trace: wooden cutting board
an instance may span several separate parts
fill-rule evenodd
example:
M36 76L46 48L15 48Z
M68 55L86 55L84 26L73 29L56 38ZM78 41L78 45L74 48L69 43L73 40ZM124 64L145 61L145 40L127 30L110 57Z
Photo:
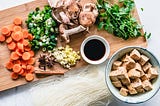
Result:
M71 41L69 44L75 51L80 50L80 46L83 40L87 37L91 35L99 35L105 38L109 43L111 48L109 57L116 51L121 48L127 46L139 46L146 47L147 45L147 43L144 37L142 37L126 40L121 39L110 34L105 31L101 31L97 30L96 26L92 26L94 27L91 27L89 33L87 34L82 33L80 34L71 36ZM29 12L33 11L37 7L43 8L44 5L48 4L47 0L37 0L32 2L18 6L8 9L1 11L0 12L0 28L3 26L11 24L14 17L18 16L22 17L23 21L23 25L24 29L26 27L25 22L26 19L29 13ZM27 82L26 82L24 78L21 78L15 81L13 81L10 77L10 72L5 67L5 63L9 60L10 52L7 47L5 43L0 43L0 91L6 90L17 86L23 85L29 83ZM84 62L82 58L81 60L75 67L71 68L73 69L79 68L86 65L88 64ZM138 19L139 23L140 21L136 8L133 12L134 16ZM57 65L56 65L54 69L56 71L64 70L61 66ZM86 3L87 2L95 2L95 0L81 0L82 4ZM36 77L34 81L41 79ZM143 34L143 31L142 32Z

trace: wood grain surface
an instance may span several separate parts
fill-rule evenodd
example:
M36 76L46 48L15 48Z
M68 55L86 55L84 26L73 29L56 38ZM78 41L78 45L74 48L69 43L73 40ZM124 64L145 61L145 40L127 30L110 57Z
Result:
M69 44L74 50L78 51L80 50L80 46L83 40L87 37L93 35L99 35L103 37L109 42L110 48L110 53L109 57L111 57L112 54L119 49L126 46L139 46L146 47L147 45L147 43L144 37L140 37L132 39L126 40L116 37L110 34L105 31L100 31L95 27L97 26L92 26L89 31L89 33L82 33L75 35L73 35L70 37L71 41ZM0 12L0 28L3 26L11 24L14 18L14 17L18 16L22 17L23 21L23 28L26 28L25 21L29 13L29 12L33 11L37 7L43 8L44 6L44 5L48 4L47 0L37 0L32 2L18 6L8 9L1 11ZM1 43L0 46L0 91L6 90L11 88L25 84L29 83L27 82L26 82L24 78L21 78L17 80L16 81L12 80L10 76L11 72L6 69L5 67L5 63L9 60L10 52L7 47L5 43ZM62 68L60 65L56 64L53 69L53 71L58 72L65 71L69 71L67 70ZM82 60L84 59L81 59L77 64L76 66L71 69L74 69L79 68L88 64ZM136 17L140 23L140 20L136 8L133 12L134 17ZM87 2L95 2L95 0L81 0L82 5L83 4ZM33 80L36 81L43 78L37 78L37 77ZM64 45L64 43L59 44L62 45ZM38 57L38 54L35 56ZM144 33L143 30L142 33Z

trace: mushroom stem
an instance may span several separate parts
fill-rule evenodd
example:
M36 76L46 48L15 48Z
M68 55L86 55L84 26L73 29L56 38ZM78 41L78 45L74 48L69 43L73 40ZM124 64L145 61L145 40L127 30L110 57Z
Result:
M71 42L70 41L69 36L75 34L86 30L86 28L81 25L78 25L80 26L67 30L62 31L65 32L61 35L62 37L66 42L67 43Z

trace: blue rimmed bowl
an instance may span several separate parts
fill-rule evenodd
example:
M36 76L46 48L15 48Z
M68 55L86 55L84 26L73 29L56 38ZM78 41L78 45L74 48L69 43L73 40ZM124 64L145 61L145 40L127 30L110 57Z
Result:
M127 53L131 52L133 49L137 49L140 53L145 55L151 59L149 60L153 67L157 67L158 71L159 74L160 72L160 65L157 59L154 55L154 54L150 52L150 51L145 48L141 47L129 46L127 47L121 48L121 49L114 53L108 62L105 70L105 77L106 83L108 87L108 88L113 96L118 99L124 102L134 104L142 103L152 98L158 91L160 87L160 75L153 81L152 86L153 84L153 89L150 91L143 93L135 95L129 95L125 97L125 96L120 95L119 91L120 90L113 86L113 85L110 79L109 74L111 70L113 62L117 60L123 56Z

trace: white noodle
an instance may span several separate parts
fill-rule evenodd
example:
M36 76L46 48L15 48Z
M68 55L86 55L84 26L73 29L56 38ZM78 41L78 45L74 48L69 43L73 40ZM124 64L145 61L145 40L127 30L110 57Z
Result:
M49 79L46 81L42 81L38 83L35 84L30 91L34 106L87 106L92 103L96 101L98 101L102 99L108 100L111 96L111 95L108 90L105 83L105 77L104 72L97 70L95 66L90 66L92 67L87 67L76 71L80 73L75 73L73 70L71 73L67 73L64 77L58 78ZM57 80L55 82L55 79L59 79Z

